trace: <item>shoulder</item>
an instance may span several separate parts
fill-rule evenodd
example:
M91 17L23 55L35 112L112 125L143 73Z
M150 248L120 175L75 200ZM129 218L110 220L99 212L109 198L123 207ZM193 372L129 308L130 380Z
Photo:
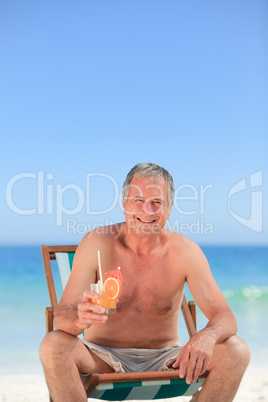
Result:
M121 228L121 224L117 225L112 225L99 227L87 233L83 238L79 244L76 251L73 264L73 271L78 271L81 273L82 270L86 271L91 270L97 271L98 265L98 249L101 255L101 259L103 260L109 256L114 248L114 246L120 233Z
M201 251L200 247L191 239L185 236L171 230L167 229L166 228L165 235L167 240L171 247L177 249L181 249L185 251L186 253L191 252L196 252Z
M118 223L120 224L116 224L98 227L87 233L82 240L79 245L77 251L86 250L90 252L92 250L96 250L103 247L104 243L106 249L109 248L109 245L113 245L119 237L122 230L122 223Z
M185 267L191 267L192 269L200 267L202 265L208 265L207 260L203 252L197 243L191 239L187 237L173 231L169 230L167 232L167 236L169 247L175 258L179 258L181 262L183 261Z

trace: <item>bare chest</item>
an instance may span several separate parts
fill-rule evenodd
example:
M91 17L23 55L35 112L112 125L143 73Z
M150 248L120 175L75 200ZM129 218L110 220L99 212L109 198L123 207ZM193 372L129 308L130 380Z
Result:
M148 313L155 316L161 315L176 311L180 308L184 285L184 277L177 264L172 263L168 258L154 257L156 258L148 258L141 261L133 260L129 259L121 268L124 279L122 292L117 306L118 312L126 310L139 313Z

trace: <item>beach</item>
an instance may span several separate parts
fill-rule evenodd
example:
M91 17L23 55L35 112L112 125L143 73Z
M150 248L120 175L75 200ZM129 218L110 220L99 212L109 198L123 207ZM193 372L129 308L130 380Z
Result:
M43 375L30 375L26 376L20 375L22 376L0 376L0 402L48 402L48 391L46 385L45 380ZM237 402L253 402L257 401L268 402L268 365L264 366L260 366L250 365L243 378L239 389L234 401ZM168 401L172 402L188 402L191 398L181 397L179 398L173 398Z

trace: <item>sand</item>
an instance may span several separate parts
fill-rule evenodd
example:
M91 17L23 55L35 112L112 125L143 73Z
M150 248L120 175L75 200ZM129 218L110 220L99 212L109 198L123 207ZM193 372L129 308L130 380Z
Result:
M48 402L48 392L44 378L42 375L30 375L26 376L0 376L0 402ZM268 366L250 366L249 367L244 376L237 394L234 400L236 402L256 402L260 401L264 402L268 402ZM189 401L189 398L176 398L168 400L171 402L184 402Z

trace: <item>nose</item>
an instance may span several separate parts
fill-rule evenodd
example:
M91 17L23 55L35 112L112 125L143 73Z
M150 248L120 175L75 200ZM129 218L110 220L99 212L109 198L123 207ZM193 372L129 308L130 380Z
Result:
M153 202L149 200L148 199L145 203L144 201L143 207L143 211L148 215L154 215L158 208L158 206Z

